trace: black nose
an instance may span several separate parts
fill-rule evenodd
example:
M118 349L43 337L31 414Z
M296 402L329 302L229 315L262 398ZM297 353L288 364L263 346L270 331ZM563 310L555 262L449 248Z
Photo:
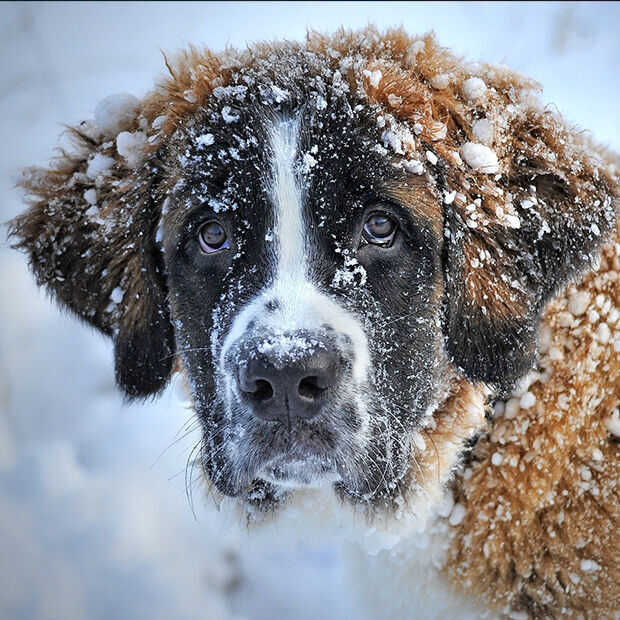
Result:
M340 355L334 347L314 340L312 347L302 350L283 351L275 347L246 347L244 353L239 357L238 381L242 397L250 406L255 415L262 419L285 421L295 418L309 419L317 415L326 399L330 389L334 388L338 380ZM273 348L269 353L264 351Z

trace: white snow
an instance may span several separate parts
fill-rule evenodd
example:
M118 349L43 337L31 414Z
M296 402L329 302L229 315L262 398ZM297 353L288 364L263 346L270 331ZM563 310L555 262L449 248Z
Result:
M463 520L466 514L466 509L464 505L457 503L454 507L450 515L449 520L450 525L455 526L459 525Z
M221 113L224 121L228 124L233 123L238 121L240 117L238 113L229 106L224 106Z
M91 188L91 189L86 190L83 195L84 199L91 205L96 205L97 201L97 193L95 189Z
M520 407L523 409L528 409L534 406L536 402L536 396L531 392L527 391L523 395L520 400Z
M378 88L382 78L382 74L381 70L376 70L372 71L368 70L364 70L363 73L368 79L370 85L374 88Z
M432 152L427 150L425 154L427 159L431 165L436 165L438 161L438 159L436 155Z
M494 127L493 122L486 118L475 120L472 126L472 134L477 142L487 146L492 146L494 139Z
M481 78L473 77L466 80L463 84L463 92L466 98L471 101L477 101L483 96L487 89L485 82Z
M90 179L96 179L99 175L104 173L114 165L115 161L112 157L106 156L99 153L96 153L90 160L87 167L86 174Z
M424 165L418 160L414 159L412 160L406 160L403 164L405 169L409 172L415 174L420 175L424 174L425 170Z
M584 314L588 308L591 300L590 294L586 291L577 291L569 297L568 307L568 311L575 316L580 316Z
M124 131L119 133L116 139L117 152L124 158L128 166L135 169L143 163L145 156L144 148L146 143L146 135L140 131L132 133Z
M489 174L496 174L499 170L498 159L496 153L486 145L472 142L467 142L460 147L460 154L464 161L472 168L477 171Z
M431 85L434 89L441 90L445 89L449 86L450 82L450 76L447 74L439 74L432 77L430 81Z
M580 562L580 567L583 572L590 572L597 571L601 569L601 567L595 560L585 559Z
M605 426L609 433L610 433L616 437L620 437L620 413L618 409L615 409L610 416L604 419Z
M125 93L108 96L100 101L94 110L95 124L105 138L110 139L114 137L120 132L130 128L134 121L139 111L139 101L135 96Z
M214 138L213 134L209 133L206 133L201 135L196 138L195 143L200 146L208 146L214 143Z

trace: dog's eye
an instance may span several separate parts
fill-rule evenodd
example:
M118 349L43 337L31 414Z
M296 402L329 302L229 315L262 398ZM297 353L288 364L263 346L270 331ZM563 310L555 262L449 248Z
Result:
M397 223L389 215L379 212L370 215L366 221L363 231L363 236L366 242L385 247L391 247L398 228Z
M224 229L220 223L216 221L208 221L199 229L199 242L201 250L206 253L213 253L230 247L230 243Z

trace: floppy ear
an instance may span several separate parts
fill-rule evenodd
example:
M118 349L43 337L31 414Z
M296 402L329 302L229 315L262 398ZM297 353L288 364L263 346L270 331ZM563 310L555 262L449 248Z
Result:
M447 350L454 361L471 380L485 382L505 391L534 365L539 318L546 302L568 282L594 263L600 246L615 228L617 181L599 156L601 152L554 116L531 111L529 117L509 128L510 141L500 161L501 176L446 168L444 180L446 191L457 191L455 200L444 207L444 247L445 303L444 328Z
M140 131L135 113L123 116L128 106L116 110L116 127L100 130L86 123L70 131L77 147L76 154L63 153L52 170L28 170L21 184L28 193L31 208L10 223L10 234L18 240L14 246L26 250L38 284L44 286L57 301L114 340L116 381L129 397L144 397L162 390L169 378L174 360L174 336L170 319L162 257L155 240L161 209L161 166L155 152L149 154L145 148L145 134Z

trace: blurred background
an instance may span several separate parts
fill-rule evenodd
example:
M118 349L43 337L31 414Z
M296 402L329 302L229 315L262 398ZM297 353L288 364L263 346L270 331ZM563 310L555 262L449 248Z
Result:
M8 620L89 619L263 619L358 618L355 589L347 580L339 543L298 538L282 532L249 537L217 512L197 488L193 512L185 493L185 465L198 436L177 385L173 384L157 402L126 406L114 387L111 344L59 310L33 284L22 255L9 249L2 229L0 240L0 617ZM505 64L540 81L545 86L544 100L613 149L620 150L618 114L620 94L620 3L416 3L367 2L47 3L0 3L0 220L4 222L25 208L14 183L22 166L47 164L64 125L90 118L99 99L121 91L143 96L163 69L161 50L172 52L188 44L205 44L216 50L265 39L302 39L308 27L328 31L343 25L350 27L403 25L412 34L434 30L442 44L471 59Z

